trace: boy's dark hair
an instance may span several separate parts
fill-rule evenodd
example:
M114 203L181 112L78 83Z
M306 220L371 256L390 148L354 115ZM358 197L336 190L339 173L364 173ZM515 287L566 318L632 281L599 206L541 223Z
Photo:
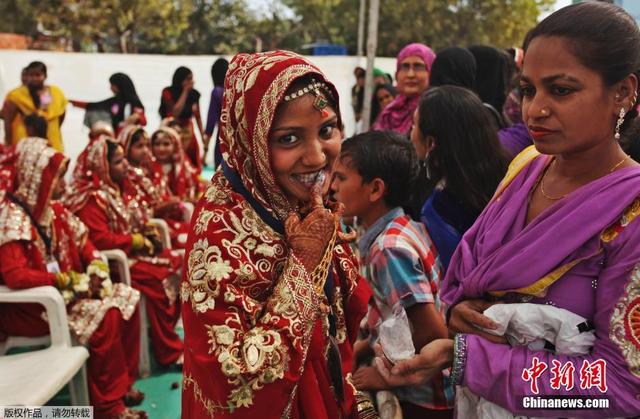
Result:
M380 179L384 182L386 191L383 200L389 208L408 205L412 192L412 187L418 172L418 163L414 147L408 139L396 133L389 131L371 131L350 137L343 142L340 159L348 158L350 166L358 172L365 182L370 182L376 178Z
M29 128L32 131L33 135L42 138L47 138L47 122L45 118L37 114L31 114L26 116L24 120L25 127Z

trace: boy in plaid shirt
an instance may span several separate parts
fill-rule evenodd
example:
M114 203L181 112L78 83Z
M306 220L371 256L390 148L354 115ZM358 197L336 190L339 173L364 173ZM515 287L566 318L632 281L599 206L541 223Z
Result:
M337 162L331 187L335 198L345 205L344 217L355 216L363 223L366 230L358 243L363 271L374 293L374 302L370 304L367 324L371 335L367 340L356 342L356 363L372 353L371 348L376 338L376 325L391 316L395 306L399 305L405 309L411 327L414 347L418 350L434 339L449 337L444 319L444 312L439 299L439 288L443 273L435 248L423 224L411 220L401 208L408 203L418 170L417 157L410 141L392 132L372 131L349 138L343 143L340 157ZM444 373L425 385L393 389L401 403L404 417L449 418L453 416L453 388L448 383L448 373ZM360 390L385 390L385 384L374 367L362 366L354 373L353 383Z

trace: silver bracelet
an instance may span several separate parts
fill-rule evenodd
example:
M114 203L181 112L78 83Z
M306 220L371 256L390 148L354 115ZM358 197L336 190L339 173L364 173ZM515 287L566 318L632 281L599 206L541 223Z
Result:
M466 334L457 334L454 338L454 355L452 368L450 378L450 382L454 385L461 385L463 379L467 356L467 349Z

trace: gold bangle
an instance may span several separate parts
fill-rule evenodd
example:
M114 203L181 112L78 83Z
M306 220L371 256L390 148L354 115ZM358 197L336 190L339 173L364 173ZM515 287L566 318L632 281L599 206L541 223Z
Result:
M132 246L133 250L138 250L143 248L145 244L145 239L143 235L138 233L134 233L132 236Z

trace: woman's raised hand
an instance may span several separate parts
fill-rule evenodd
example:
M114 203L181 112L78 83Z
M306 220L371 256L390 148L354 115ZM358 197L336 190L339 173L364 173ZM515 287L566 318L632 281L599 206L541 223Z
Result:
M291 213L285 222L285 236L293 252L303 264L310 273L318 266L324 255L327 247L333 239L339 224L340 215L332 212L323 206L322 197L317 193L313 193L309 205L309 209L307 214L302 221L298 213Z
M488 308L495 304L482 299L464 300L451 308L451 314L448 324L449 329L453 334L458 333L462 333L475 334L495 343L506 343L506 339L502 336L497 336L479 329L480 328L493 330L497 328L497 324L482 313Z

